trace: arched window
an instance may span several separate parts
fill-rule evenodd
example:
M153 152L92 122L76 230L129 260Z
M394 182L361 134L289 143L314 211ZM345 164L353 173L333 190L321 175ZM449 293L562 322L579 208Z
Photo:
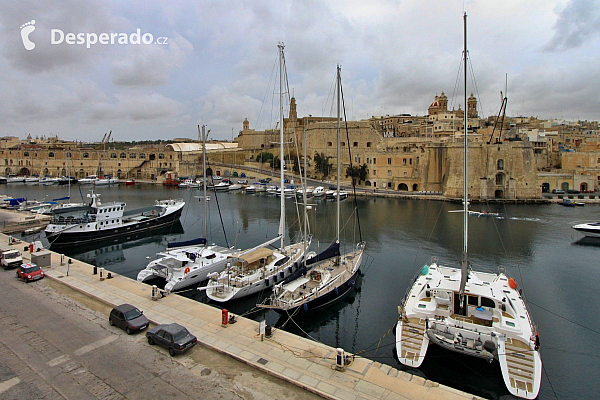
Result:
M66 153L66 157L69 158L73 157L72 156L71 152L70 151Z
M504 179L504 175L500 173L496 175L496 185L503 185Z
M126 158L126 153L122 152L124 153L120 153L119 157L122 158Z
M54 152L49 152L48 155L49 158L54 158L55 154L54 156Z
M502 159L499 159L497 162L497 169L499 170L503 170L504 168L504 163Z
M333 146L332 145L332 142L328 142L327 145L329 147Z
M115 153L111 153L110 156L110 158L117 158L117 154Z
M139 156L140 159L144 159L146 158L146 154L144 153L140 153Z
M163 153L159 153L158 156L159 159L164 159L165 157Z
M89 158L89 153L85 152L82 154L83 159L84 158Z
M353 147L358 147L358 142L353 142Z
M23 155L25 157L29 157L29 152L24 152Z
M136 153L130 153L129 158L133 159L136 158Z

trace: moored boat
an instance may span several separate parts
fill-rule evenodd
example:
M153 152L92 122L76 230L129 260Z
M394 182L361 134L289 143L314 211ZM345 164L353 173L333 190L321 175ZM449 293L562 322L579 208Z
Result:
M433 257L419 271L409 287L398 308L399 318L395 327L396 345L396 354L401 364L412 367L419 367L425 358L430 342L448 350L490 361L497 361L506 387L513 396L534 399L539 394L542 372L542 364L539 348L539 336L524 299L514 279L508 277L503 270L496 272L475 271L471 268L468 251L468 132L468 128L463 133L464 146L463 207L463 250L459 268L439 265L437 257ZM464 64L465 104L467 99L466 13L464 19L465 33ZM468 113L464 113L464 126L468 127Z
M89 243L94 241L117 238L124 235L151 230L171 225L178 221L185 203L182 199L157 200L155 205L125 212L126 203L122 202L100 203L100 194L93 192L87 196L92 199L89 205L77 205L70 207L54 208L51 212L51 220L45 230L49 242L53 247Z

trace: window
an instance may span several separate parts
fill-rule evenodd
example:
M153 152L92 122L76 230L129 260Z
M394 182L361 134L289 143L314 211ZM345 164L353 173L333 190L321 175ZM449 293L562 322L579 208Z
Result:
M392 171L390 170L386 171L388 172L388 176L392 176Z
M54 156L54 152L49 152L48 155L49 158L54 158L55 154Z
M29 157L29 152L24 152L23 155L25 157Z
M481 297L481 306L485 307L494 308L495 308L495 301L489 298L485 297Z
M496 175L496 185L502 185L503 183L503 174L500 173Z
M85 152L82 154L83 159L84 158L89 158L89 153Z
M129 158L134 159L135 159L137 155L135 154L137 153L130 153Z
M66 153L66 157L69 158L73 157L72 156L71 152L70 151Z
M332 147L332 142L327 142L327 146L330 147Z
M367 142L367 146L368 148L371 147L372 143L371 142Z
M346 143L345 142L341 142L341 147L345 147Z
M376 170L373 170L373 175L376 176L377 175Z
M144 153L140 153L139 156L140 159L144 159L146 158L146 154Z
M124 153L120 153L119 157L122 158L126 158L126 154Z
M358 142L353 142L353 147L358 147Z
M478 300L479 300L477 296L468 296L468 304L474 306L478 306Z
M503 170L504 168L504 163L502 159L499 159L497 162L497 169L499 170Z
M163 153L159 153L158 158L160 159L164 159L165 157Z
M413 161L411 157L409 160L409 165L412 165L412 161Z
M115 153L111 153L110 156L110 158L117 158L117 154Z
M373 158L373 163L376 164L376 158Z
M388 158L387 163L389 165L393 164L392 163L392 159L390 158Z
M407 163L407 159L405 158L403 158L403 165L406 165Z

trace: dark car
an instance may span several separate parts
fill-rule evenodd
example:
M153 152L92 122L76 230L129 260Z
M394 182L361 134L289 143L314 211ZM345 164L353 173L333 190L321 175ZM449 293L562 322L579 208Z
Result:
M572 194L580 194L580 191L575 189L569 189L568 188L567 193Z
M16 273L16 277L22 279L27 282L29 282L44 278L44 273L39 266L34 263L25 263L20 265L17 269Z
M154 327L146 332L146 336L149 344L151 345L158 344L168 349L171 356L182 353L187 350L196 345L198 339L193 335L184 327L176 323L165 324Z
M134 332L140 331L148 327L149 323L148 320L138 308L129 304L122 304L113 308L109 316L109 325L119 327L125 330L128 335Z

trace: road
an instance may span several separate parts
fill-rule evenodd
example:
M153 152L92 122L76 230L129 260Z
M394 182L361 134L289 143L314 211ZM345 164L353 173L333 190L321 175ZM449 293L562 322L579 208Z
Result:
M199 345L182 355L171 358L165 349L148 345L143 333L129 336L119 328L108 326L109 307L47 278L28 284L16 279L14 270L0 270L0 286L3 290L0 305L0 399L145 399L149 398L190 399L267 399L280 398L304 400L321 398L300 388L263 373L235 360Z

